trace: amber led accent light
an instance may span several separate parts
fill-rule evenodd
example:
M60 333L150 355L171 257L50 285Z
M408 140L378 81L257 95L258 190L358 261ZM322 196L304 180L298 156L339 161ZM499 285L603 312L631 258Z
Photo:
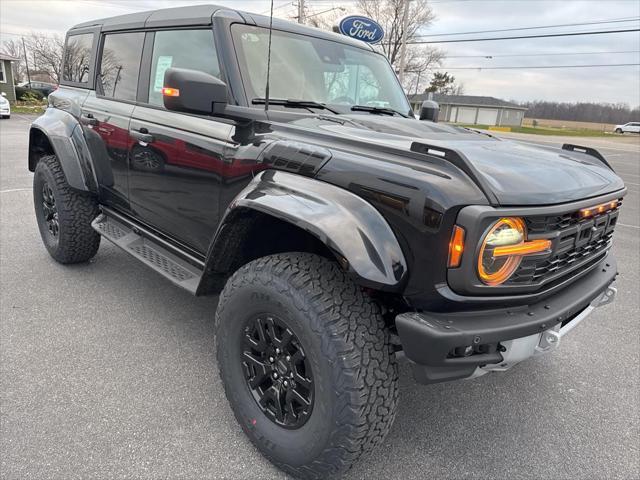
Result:
M543 252L550 250L551 245L551 241L542 239L543 240L535 240L529 241L519 244L506 246L496 247L493 252L493 256L495 257L511 255L528 255Z
M581 209L579 212L580 218L587 218L617 208L618 204L617 200L613 201L591 207Z
M179 89L168 87L163 87L162 90L162 96L178 97L180 94Z
M550 252L552 243L550 240L544 239L526 241L526 227L524 222L521 218L517 218L506 217L497 221L485 236L482 242L478 258L478 273L481 280L486 284L490 286L497 286L509 279L519 266L523 257L534 254ZM497 229L506 227L517 232L516 238L520 237L520 242L503 245L498 245L492 248L488 244L488 240ZM485 254L498 262L499 258L502 262L495 272L485 268L484 262L486 259Z
M456 225L454 227L451 239L449 246L449 250L448 267L453 268L459 267L464 249L464 244L465 232L463 228Z

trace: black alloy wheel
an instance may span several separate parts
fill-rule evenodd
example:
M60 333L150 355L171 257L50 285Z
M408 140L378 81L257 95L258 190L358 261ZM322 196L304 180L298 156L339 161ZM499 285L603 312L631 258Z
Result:
M310 364L298 339L287 325L275 315L265 314L256 317L247 324L242 341L242 362L248 387L259 407L270 420L283 428L296 429L305 424L313 409L314 384Z
M55 239L57 239L59 234L59 226L58 213L55 198L53 191L49 185L48 182L44 181L42 187L42 208L45 221L50 235Z

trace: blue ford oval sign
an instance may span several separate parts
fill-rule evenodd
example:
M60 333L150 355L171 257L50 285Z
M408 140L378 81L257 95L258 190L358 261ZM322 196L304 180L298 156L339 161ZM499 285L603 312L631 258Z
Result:
M347 16L340 20L338 27L340 33L355 39L361 40L365 42L374 44L380 42L384 36L384 32L381 26L373 20L366 17L353 15L351 16Z

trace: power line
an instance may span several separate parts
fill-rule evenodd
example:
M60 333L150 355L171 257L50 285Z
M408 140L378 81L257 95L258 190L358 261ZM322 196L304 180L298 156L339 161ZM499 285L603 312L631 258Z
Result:
M603 51L581 52L554 52L542 53L520 54L503 54L457 55L445 55L445 58L480 58L491 59L495 58L518 57L557 56L567 56L586 55L619 54L640 53L640 50L628 50L624 51Z
M280 5L274 7L274 11L285 7L293 7L294 5L292 2L288 1L287 2ZM270 9L268 9L259 13L261 15L265 15L270 13Z
M640 31L640 28L636 28L632 29L612 30L579 32L561 33L545 34L521 36L500 37L482 38L463 39L445 40L436 40L432 41L420 40L413 40L406 43L408 44L427 44L450 43L476 42L487 41L522 39L547 38L556 37L578 36L585 35L613 34L617 33L636 32Z
M31 31L33 32L27 33L21 33L23 34L8 32L0 32L0 36L4 36L25 37L30 37L34 32L39 37L41 37L51 39L56 39L56 37L52 35L43 34L36 32Z
M486 67L482 66L464 67L438 67L439 70L496 70L519 69L544 69L567 68L582 68L605 67L615 67L636 66L640 66L640 63L621 63L619 64L595 64L573 65L549 65L519 66L504 66Z
M623 19L613 19L605 21L594 21L578 23L557 24L553 25L535 26L513 28L492 30L486 30L463 32L450 33L432 34L418 35L418 37L437 37L446 36L463 35L483 33L494 33L527 30L542 29L571 26L581 26L614 23L622 23L639 21L640 17L628 17Z

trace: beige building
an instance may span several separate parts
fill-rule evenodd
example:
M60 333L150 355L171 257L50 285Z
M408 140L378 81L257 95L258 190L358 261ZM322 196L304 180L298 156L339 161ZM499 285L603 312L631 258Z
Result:
M422 102L429 99L436 101L439 105L440 109L438 121L440 122L500 126L521 126L526 108L513 103L492 97L483 96L426 94L410 95L409 99L415 113L419 114Z

